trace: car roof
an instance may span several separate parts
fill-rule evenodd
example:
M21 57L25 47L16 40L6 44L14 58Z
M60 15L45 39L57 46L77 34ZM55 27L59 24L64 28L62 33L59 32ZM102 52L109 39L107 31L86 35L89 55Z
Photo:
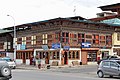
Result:
M105 60L102 61L120 61L120 57L119 59L115 59Z

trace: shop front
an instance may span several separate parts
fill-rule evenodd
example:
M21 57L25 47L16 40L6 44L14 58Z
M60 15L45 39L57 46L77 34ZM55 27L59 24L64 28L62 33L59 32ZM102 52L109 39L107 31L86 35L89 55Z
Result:
M31 63L30 60L31 59L33 55L34 49L28 49L24 50L17 50L16 55L16 63L19 64L24 64L29 65Z
M80 58L81 60L80 55L80 51L82 50L78 49L72 49L65 51L67 50L60 49L62 50L58 49L55 50L51 49L47 50L39 49L35 49L34 54L34 56L39 55L39 56L41 60L41 64L49 64L54 66L63 65L72 65L75 61L78 66L81 61Z
M82 48L81 53L81 57L82 63L83 65L90 64L94 63L95 62L99 59L99 55L98 57L99 53L99 48Z
M80 57L81 50L79 49L71 49L68 51L64 51L63 49L62 54L61 61L61 65L80 65L81 59L81 55Z
M34 56L38 55L41 60L41 64L50 64L53 65L51 64L57 65L59 64L60 56L60 50L59 49L57 50L47 50L39 49L35 49L34 54ZM54 64L53 62L54 60ZM55 63L56 61L56 64Z

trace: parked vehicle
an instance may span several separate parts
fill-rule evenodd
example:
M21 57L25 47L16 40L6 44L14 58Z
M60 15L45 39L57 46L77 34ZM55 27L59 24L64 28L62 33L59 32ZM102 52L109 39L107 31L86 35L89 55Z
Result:
M116 56L108 56L105 58L101 59L97 61L98 66L102 60L111 60L118 59L118 57Z
M12 78L11 71L11 70L7 62L1 59L0 60L0 80L8 80Z
M98 77L102 78L103 77L105 76L103 75L109 75L111 77L116 76L120 76L120 60L103 60L103 62L102 60L100 64L99 64L97 73Z
M2 59L6 61L7 61L8 64L10 68L15 69L16 68L16 64L14 60L13 60L9 57L2 57L4 58L0 58Z

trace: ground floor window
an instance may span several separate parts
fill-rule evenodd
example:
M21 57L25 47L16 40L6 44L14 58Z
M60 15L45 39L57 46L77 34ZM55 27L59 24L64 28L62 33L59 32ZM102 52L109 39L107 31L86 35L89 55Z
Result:
M115 53L119 56L120 56L120 48L114 48L113 51Z
M31 57L32 55L33 57L33 52L28 52L30 51L26 52L17 52L16 55L16 59L24 59L22 58L26 59L30 59Z
M48 58L49 59L59 59L60 57L60 55L59 50L57 51L37 51L36 54L40 56L40 59Z
M80 57L79 58L80 54L80 51L78 50L72 50L74 51L71 50L67 53L69 53L68 56L69 54L69 59L79 59Z
M92 52L88 52L87 59L89 62L97 61L97 52L91 51Z
M102 51L100 52L102 55L102 59L105 58L107 58L109 55L109 51Z

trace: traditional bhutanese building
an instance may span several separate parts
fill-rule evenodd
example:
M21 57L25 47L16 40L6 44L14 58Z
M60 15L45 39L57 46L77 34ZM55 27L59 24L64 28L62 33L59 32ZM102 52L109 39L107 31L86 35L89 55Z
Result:
M59 65L69 65L73 64L74 65L87 64L95 62L100 59L102 52L103 53L102 57L105 57L111 54L112 42L112 36L115 30L116 24L115 26L106 24L107 23L96 22L92 22L94 21L87 20L79 16L74 16L76 17L62 18L58 18L47 20L30 23L20 25L16 26L17 36L16 41L17 47L16 60L17 64L30 64L30 59L32 54L35 57L37 55L39 56L42 62L42 64ZM13 27L8 27L10 28L4 28L6 29L13 30Z
M12 53L13 49L13 37L11 33L13 32L10 30L4 30L0 29L0 57L3 57L8 56L12 58L13 58L13 51Z
M117 13L112 13L112 16L111 14L105 16L106 13L105 12L102 13L97 15L100 15L101 17L89 19L92 21L96 22L100 22L105 23L109 25L114 26L116 25L118 27L115 27L115 31L112 35L112 55L117 54L119 57L120 55L120 28L119 30L120 26L120 3L116 3L118 4L114 4L97 7L104 11L107 11L115 12ZM108 12L107 13L108 14Z

